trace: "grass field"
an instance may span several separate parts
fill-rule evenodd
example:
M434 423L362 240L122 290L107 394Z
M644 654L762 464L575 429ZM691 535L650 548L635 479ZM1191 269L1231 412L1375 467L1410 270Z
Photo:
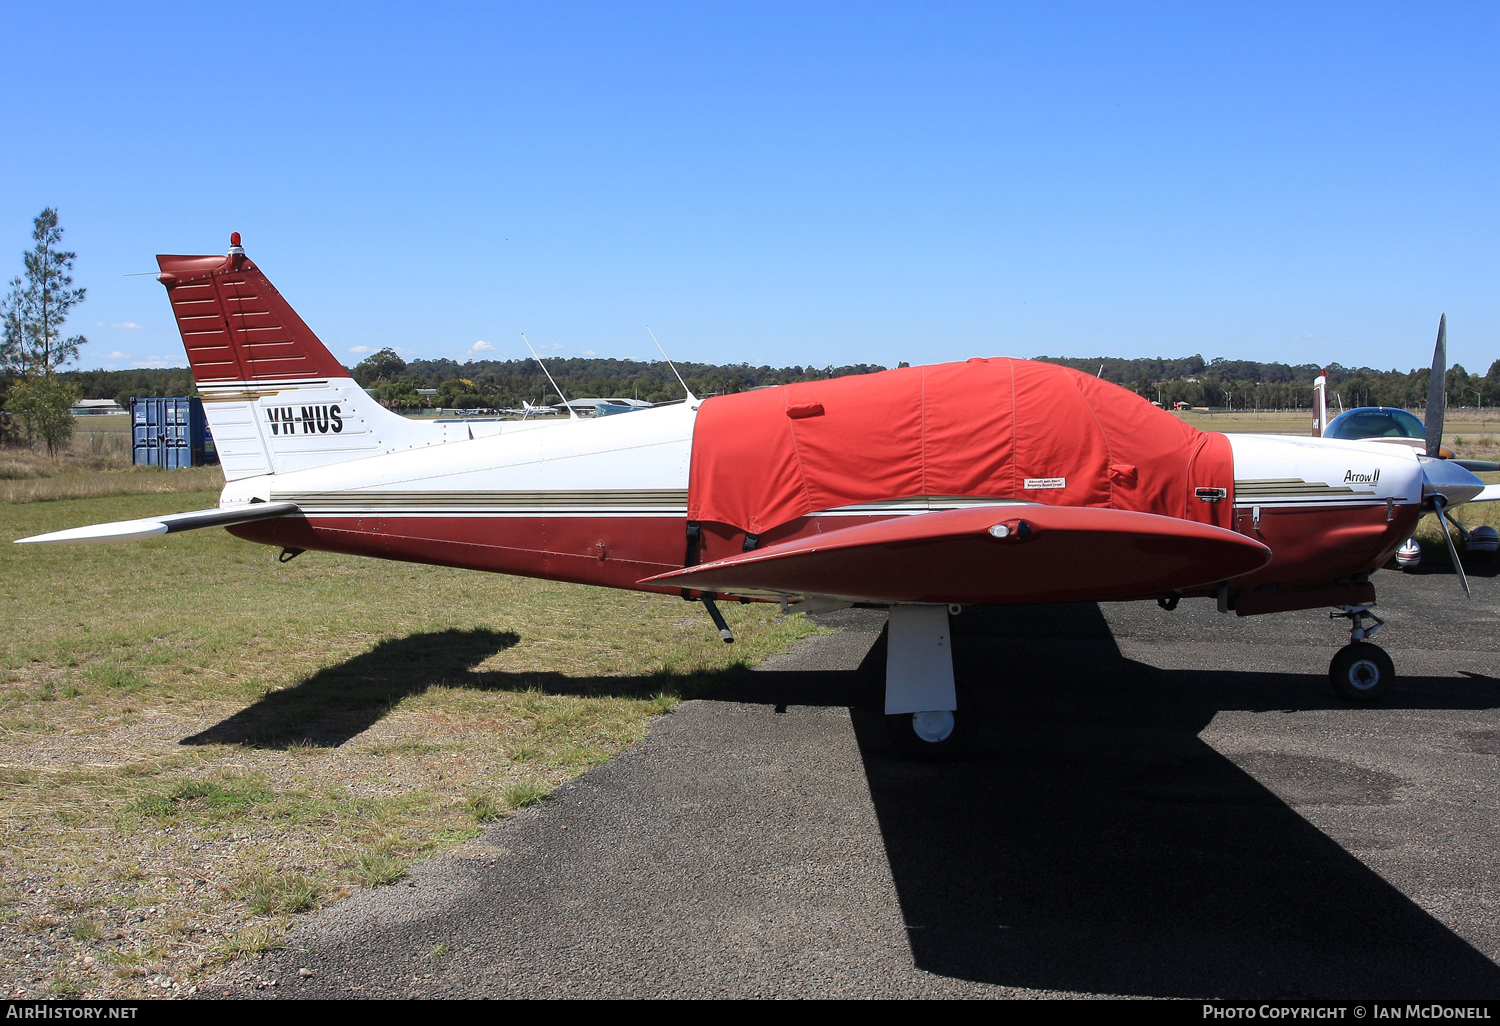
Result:
M1308 435L1311 427L1311 411L1262 411L1185 411L1174 415L1203 430L1233 433L1258 433ZM1500 410L1457 409L1446 411L1444 422L1443 442L1463 457L1493 460L1500 459Z
M725 608L739 643L723 646L700 607L672 597L617 592L315 553L278 565L274 551L210 530L132 545L34 549L8 545L16 537L74 525L214 505L215 493L0 503L0 595L10 623L0 648L0 972L8 996L134 996L182 993L206 970L231 957L277 945L296 915L349 892L397 880L410 862L449 847L631 744L681 697L720 684L817 628L765 606Z

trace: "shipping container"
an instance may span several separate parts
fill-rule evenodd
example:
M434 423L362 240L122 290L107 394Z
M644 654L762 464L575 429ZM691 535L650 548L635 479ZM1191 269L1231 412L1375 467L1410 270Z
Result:
M155 466L164 469L178 469L219 462L200 397L143 398L132 400L133 461L136 465Z

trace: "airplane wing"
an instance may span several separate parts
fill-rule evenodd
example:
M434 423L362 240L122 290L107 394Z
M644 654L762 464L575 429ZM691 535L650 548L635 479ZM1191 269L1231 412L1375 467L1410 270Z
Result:
M86 544L128 541L208 527L220 527L295 514L301 511L293 502L257 502L234 508L220 508L165 515L157 517L92 525L20 539L15 544Z
M954 603L1093 601L1145 596L1227 580L1259 568L1271 559L1271 550L1259 542L1223 528L1157 515L1101 508L1023 504L970 508L898 517L801 538L650 578L647 583L742 595L797 594L834 596L855 601Z
M1467 501L1468 503L1477 502L1481 502L1500 501L1500 484L1492 484L1487 486L1475 496Z

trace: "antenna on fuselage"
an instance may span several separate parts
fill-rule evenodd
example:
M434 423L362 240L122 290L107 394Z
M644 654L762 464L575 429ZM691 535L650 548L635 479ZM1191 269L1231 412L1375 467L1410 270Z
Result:
M1328 426L1327 381L1327 369L1323 367L1313 383L1313 413L1312 436L1317 437L1322 437Z
M688 402L699 402L697 398L690 390L670 359L659 341L649 327L647 323L645 327L665 359L673 373L685 391Z
M523 331L522 336L533 356L541 367L549 382L562 400L570 415L570 419L579 419L576 411L569 403L565 395L558 386L538 354Z

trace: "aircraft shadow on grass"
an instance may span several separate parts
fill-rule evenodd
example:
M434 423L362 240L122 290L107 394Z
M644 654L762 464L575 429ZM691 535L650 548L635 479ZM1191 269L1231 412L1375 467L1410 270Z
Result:
M1500 968L1297 813L1293 807L1198 737L1219 710L1349 708L1334 698L1323 674L1160 670L1122 657L1098 605L968 610L953 622L956 668L986 711L976 754L946 766L915 764L898 756L888 740L880 703L885 656L883 634L855 673L758 673L724 697L773 705L848 704L917 967L943 976L1044 990L1183 997L1500 997ZM1396 803L1400 777L1332 758L1261 753L1251 766L1299 804L1386 805ZM1500 708L1500 679L1469 673L1467 679L1403 677L1387 708Z
M318 671L298 683L270 693L204 731L181 740L184 745L233 744L272 749L306 746L337 747L362 733L394 709L403 699L417 695L432 687L458 687L490 691L536 690L549 694L649 698L665 692L689 698L712 690L745 673L742 667L684 675L663 674L605 677L579 677L547 672L517 673L476 670L485 660L519 643L521 636L509 631L455 629L384 640L367 652Z

